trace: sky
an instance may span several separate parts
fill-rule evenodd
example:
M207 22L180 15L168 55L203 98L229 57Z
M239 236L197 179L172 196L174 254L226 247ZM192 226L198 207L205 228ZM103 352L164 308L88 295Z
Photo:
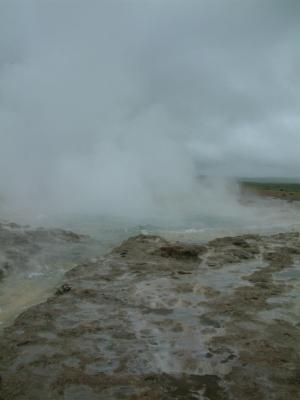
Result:
M118 210L126 198L126 209L143 211L151 202L190 192L196 175L240 177L300 177L300 93L299 82L300 60L300 0L41 0L0 0L0 194L11 201L30 204L59 204L76 209L94 208Z

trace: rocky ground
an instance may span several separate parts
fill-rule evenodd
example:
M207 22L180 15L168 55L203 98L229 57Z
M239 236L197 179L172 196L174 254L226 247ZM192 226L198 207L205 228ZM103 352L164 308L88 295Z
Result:
M14 223L4 222L0 222L0 281L9 275L13 273L28 271L34 271L35 265L39 264L60 262L68 260L73 261L83 258L86 253L84 249L89 241L87 236L81 235L61 229L47 229L41 228L35 229L31 229L27 226L22 226Z
M126 400L180 400L226 400L295 400L300 398L300 270L300 233L285 233L269 236L247 235L216 239L204 245L171 243L157 236L138 236L129 239L106 256L78 266L66 273L64 282L47 301L24 311L2 335L0 354L0 400L39 400L55 399L76 400Z
M0 225L0 335L3 328L25 309L44 300L51 294L51 290L62 280L64 272L68 270L84 260L89 259L94 253L99 255L99 242L84 235L79 235L70 231L59 229L47 229L43 228L33 229L13 223L2 221Z

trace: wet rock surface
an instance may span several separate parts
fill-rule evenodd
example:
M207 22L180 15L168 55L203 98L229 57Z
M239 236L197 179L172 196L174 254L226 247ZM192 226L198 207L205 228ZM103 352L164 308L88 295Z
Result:
M83 249L89 241L89 237L72 232L61 229L47 229L43 228L31 229L27 226L18 225L14 223L0 222L0 282L11 273L15 273L34 270L34 264L38 264L58 261L60 262L64 259L72 261L78 260L84 252Z
M299 311L300 289L299 255L300 236L297 232L269 236L248 235L216 239L203 246L169 242L159 237L142 235L128 239L108 255L80 265L66 273L65 280L46 302L30 308L20 315L10 327L6 328L1 340L0 400L18 400L61 399L75 400L114 399L146 400L201 399L205 400L234 399L283 400L300 398L300 315Z

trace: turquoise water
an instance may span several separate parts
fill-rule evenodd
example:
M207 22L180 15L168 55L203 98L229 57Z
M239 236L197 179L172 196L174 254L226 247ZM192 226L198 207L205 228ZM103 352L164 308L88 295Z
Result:
M202 242L221 236L248 233L257 233L266 234L287 231L300 231L300 203L290 203L274 200L267 200L245 206L237 205L236 209L231 210L228 214L224 206L224 213L220 209L215 215L200 212L182 216L177 215L171 218L167 216L154 216L142 218L95 214L73 214L48 218L43 221L46 225L63 227L78 232L87 234L98 240L103 249L108 249L131 236L139 234L151 234L160 235L171 240L180 240Z

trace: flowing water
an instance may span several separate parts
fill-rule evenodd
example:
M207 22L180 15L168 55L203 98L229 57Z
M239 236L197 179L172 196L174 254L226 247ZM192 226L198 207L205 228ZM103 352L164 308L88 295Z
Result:
M58 227L89 235L95 240L94 245L89 250L88 259L108 253L114 246L131 236L139 234L153 234L162 236L167 239L202 243L217 237L247 233L259 233L264 234L288 231L300 231L300 203L289 203L277 200L265 200L258 203L253 203L226 214L210 215L198 213L179 218L165 216L140 218L93 215L68 215L52 217L40 216L33 220L33 225L42 225L46 227ZM0 327L6 325L22 311L29 306L45 300L53 292L53 288L62 281L64 273L74 265L72 262L56 262L40 263L32 263L32 270L20 271L11 275L2 282L0 288ZM22 223L18 218L9 217Z

